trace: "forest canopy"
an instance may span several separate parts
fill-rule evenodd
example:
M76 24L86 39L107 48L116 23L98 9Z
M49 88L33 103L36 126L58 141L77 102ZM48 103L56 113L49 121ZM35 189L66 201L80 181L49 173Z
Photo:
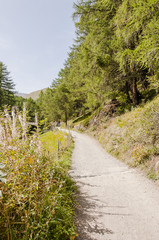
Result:
M159 42L158 38L159 34L159 1L155 0L89 0L81 0L74 4L74 12L73 17L76 28L76 39L66 60L64 66L59 73L58 78L54 80L52 85L45 93L41 94L39 100L42 111L52 122L61 119L66 121L70 117L75 117L93 110L106 103L108 100L115 99L123 106L123 111L150 99L154 95L158 93L159 85L159 67Z
M71 46L70 51L63 67L60 71L57 78L53 80L51 87L41 93L37 102L37 107L40 114L40 118L44 117L51 121L66 121L70 118L75 118L81 115L89 113L115 99L120 105L120 113L130 109L150 99L158 93L159 89L159 37L159 0L78 0L74 5L74 11L73 18L76 29L76 38L73 45ZM12 105L15 101L21 106L24 100L15 97L13 102L14 88L14 84L10 77L6 67L1 61L0 66L0 107L6 105Z

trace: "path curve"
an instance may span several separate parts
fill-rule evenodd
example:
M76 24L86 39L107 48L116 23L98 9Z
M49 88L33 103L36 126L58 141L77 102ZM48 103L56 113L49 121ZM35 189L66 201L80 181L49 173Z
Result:
M100 145L96 140L84 134L77 133L72 131L71 133L75 141L75 147L72 158L72 167L70 171L70 174L76 182L80 192L78 198L80 205L76 211L77 217L77 225L79 233L78 240L159 240L159 188L154 183L147 179L140 173L135 170L130 168L121 162L109 155Z

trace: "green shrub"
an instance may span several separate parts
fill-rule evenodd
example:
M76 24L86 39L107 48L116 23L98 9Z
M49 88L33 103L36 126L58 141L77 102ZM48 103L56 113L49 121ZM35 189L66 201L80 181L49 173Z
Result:
M0 189L1 193L0 200L0 240L12 240L16 239L18 240L53 239L57 240L74 238L76 234L73 220L74 194L75 188L73 183L67 174L70 162L70 158L71 154L70 149L72 142L67 140L67 135L59 132L51 133L46 134L44 138L46 144L41 145L40 137L37 126L37 132L33 135L27 136L27 127L25 108L23 114L12 112L12 118L9 114L7 110L6 111L0 122L0 164L4 175L6 176L0 179ZM57 151L57 142L61 141L61 149L58 159L55 153ZM48 148L52 145L52 149Z

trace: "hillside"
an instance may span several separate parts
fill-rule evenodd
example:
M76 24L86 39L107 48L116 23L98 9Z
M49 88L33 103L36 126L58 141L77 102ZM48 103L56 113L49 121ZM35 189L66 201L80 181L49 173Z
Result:
M46 88L32 92L26 96L28 97L26 98L30 98L30 97L34 100L36 100L38 98L41 91L45 92L46 90Z
M127 111L153 98L159 92L159 43L158 39L159 27L159 2L155 0L149 0L145 1L141 0L136 1L126 0L101 0L95 1L85 0L87 1L80 0L74 7L74 18L77 36L75 42L70 51L63 67L59 72L57 79L53 80L51 89L45 95L41 100L41 110L46 117L50 122L59 121L65 121L67 124L67 119L77 118L85 113L92 112L110 101L116 100L120 106L120 113Z
M37 100L41 91L45 92L47 88L45 88L40 90L34 91L28 94L22 93L15 94L18 96L20 96L24 98L32 98L33 100Z
M77 119L74 124L72 123L74 127L83 130L81 131L86 131L97 138L105 149L112 155L125 162L132 167L138 167L144 171L151 178L155 180L159 180L159 172L157 173L159 161L159 95L150 102L142 106L137 107L126 113L119 116L116 116L108 111L106 111L106 106L99 111L94 112L91 116L86 116L82 121L80 117L78 122Z
M22 93L17 93L16 96L23 97L23 98L27 98L28 94Z

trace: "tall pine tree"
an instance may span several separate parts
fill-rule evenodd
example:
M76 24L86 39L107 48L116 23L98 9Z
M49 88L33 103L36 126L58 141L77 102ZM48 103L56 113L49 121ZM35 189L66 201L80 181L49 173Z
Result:
M8 71L6 66L1 62L0 63L0 108L3 108L4 105L8 105L12 106L14 103L14 98L15 88L14 90L15 85L9 75L10 73Z

